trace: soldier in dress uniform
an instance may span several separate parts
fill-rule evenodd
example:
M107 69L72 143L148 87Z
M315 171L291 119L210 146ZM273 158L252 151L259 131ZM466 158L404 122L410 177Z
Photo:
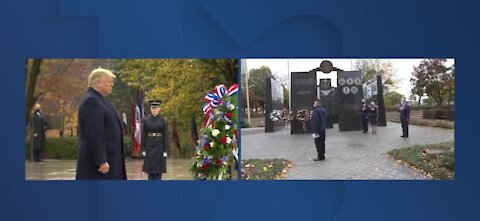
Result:
M167 124L166 119L159 115L160 111L160 100L153 100L149 102L150 104L151 115L144 119L143 126L141 143L142 153L144 156L144 160L143 171L148 174L149 180L161 180L162 176L162 173L166 173L166 165L168 145L167 138Z

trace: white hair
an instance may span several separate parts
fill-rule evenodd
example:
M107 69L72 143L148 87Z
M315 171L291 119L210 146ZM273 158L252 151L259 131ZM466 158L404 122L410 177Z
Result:
M88 87L92 87L96 85L98 80L103 78L103 77L107 75L112 77L113 78L117 77L110 71L111 70L100 68L95 68L90 74L88 78Z

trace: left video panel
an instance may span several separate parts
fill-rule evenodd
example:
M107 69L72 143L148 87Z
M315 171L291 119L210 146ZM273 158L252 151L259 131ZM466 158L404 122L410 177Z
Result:
M238 78L239 60L235 59L26 59L25 100L25 180L73 180L77 179L96 180L112 179L117 180L237 180L239 164L238 155Z

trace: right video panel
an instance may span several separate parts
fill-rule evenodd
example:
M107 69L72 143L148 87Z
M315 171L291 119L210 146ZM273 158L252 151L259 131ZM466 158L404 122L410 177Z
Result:
M406 59L372 58L317 58L315 59L242 59L241 82L242 99L241 118L242 124L241 135L241 178L245 180L442 180L453 180L455 176L454 114L455 110L455 60L451 58L410 58ZM279 100L278 86L283 88L283 101ZM273 125L278 125L273 129L267 129Z

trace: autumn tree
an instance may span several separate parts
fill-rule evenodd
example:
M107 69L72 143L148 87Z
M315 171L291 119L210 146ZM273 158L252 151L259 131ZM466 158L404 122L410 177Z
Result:
M367 82L368 80L375 79L377 75L381 75L383 83L385 93L390 91L396 88L398 83L398 79L396 77L396 73L397 71L391 61L386 59L361 59L356 61L355 68L362 72L364 82Z
M30 111L38 99L38 94L36 97L35 94L36 84L38 76L40 73L40 69L43 59L27 59L26 62L25 66L26 78L25 83L26 87L25 92L26 105L25 112L25 120L26 126L30 121Z
M441 106L446 99L453 94L454 90L454 66L448 68L445 64L447 60L445 59L424 59L416 68L415 66L412 75L411 82L413 86L412 93L416 94L421 100L424 95L428 95L437 105Z
M257 69L251 69L249 72L249 83L250 93L255 95L256 98L259 105L262 109L263 110L265 106L266 96L266 78L273 77L273 75L269 67L265 66L263 66Z
M384 102L385 106L389 107L394 106L400 104L401 100L401 98L404 96L399 93L394 91L391 91L384 94Z
M159 99L162 101L161 108L161 113L171 123L175 117L180 134L181 140L189 140L192 113L196 119L204 119L201 109L202 105L205 103L204 99L205 93L212 90L216 85L223 84L228 87L237 82L236 78L238 74L238 61L235 59L212 59L216 61L209 60L189 59L127 59L118 61L115 67L115 71L118 75L119 84L123 84L131 89L129 97L133 98L134 94L133 91L140 87L145 93L146 102L150 99Z
M32 59L27 62L26 97L26 122L29 122L30 111L34 103L38 102L42 104L42 108L47 115L63 115L65 118L65 123L66 129L76 129L78 105L80 98L87 88L87 80L88 76L93 69L101 66L107 68L109 61L104 59L44 59L42 60ZM36 75L32 72L37 71Z

